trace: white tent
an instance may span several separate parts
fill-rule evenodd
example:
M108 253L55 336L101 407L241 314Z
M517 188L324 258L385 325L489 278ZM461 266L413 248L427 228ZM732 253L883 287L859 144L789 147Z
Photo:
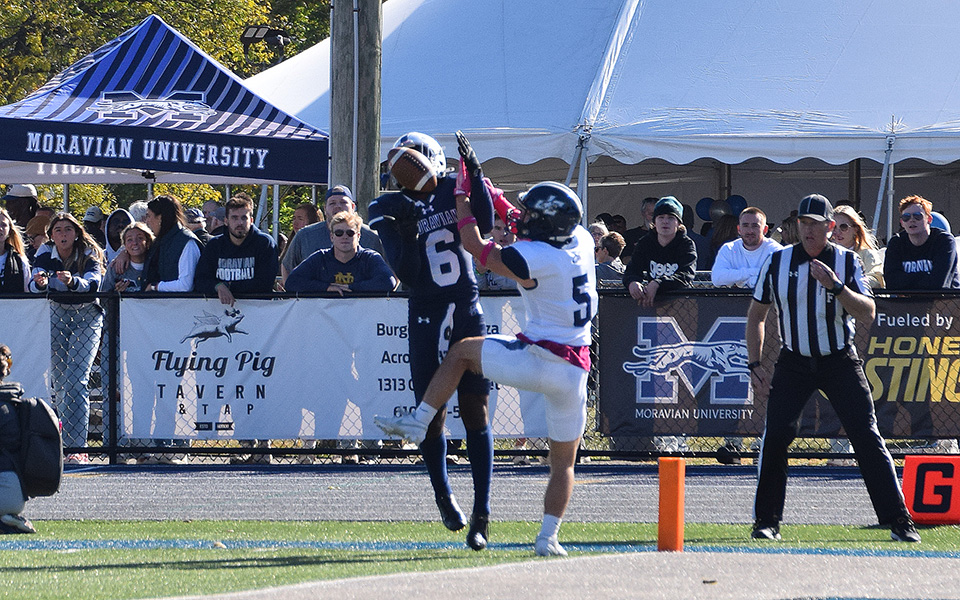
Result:
M835 166L863 157L883 164L888 149L891 164L913 157L936 165L960 160L960 4L929 0L905 3L894 0L785 2L684 0L608 0L604 2L557 0L451 2L443 0L392 0L384 5L382 137L383 154L396 138L410 130L430 132L453 152L453 131L464 129L480 156L546 169L580 159L630 165L651 159L709 167L710 159L733 165L758 158L783 165L811 157ZM247 81L250 88L290 113L320 129L329 129L329 44L324 42Z

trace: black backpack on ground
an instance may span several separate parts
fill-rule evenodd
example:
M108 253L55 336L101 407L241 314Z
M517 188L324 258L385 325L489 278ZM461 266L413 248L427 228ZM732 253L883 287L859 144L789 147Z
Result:
M0 400L11 403L17 410L20 428L20 451L15 455L6 450L2 451L14 462L24 495L28 497L51 496L59 490L63 471L63 448L58 416L48 403L38 398L23 398L23 389L18 383L0 383Z

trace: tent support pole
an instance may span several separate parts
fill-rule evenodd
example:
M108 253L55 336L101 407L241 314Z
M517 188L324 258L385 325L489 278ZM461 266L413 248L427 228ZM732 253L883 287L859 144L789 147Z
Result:
M260 197L257 203L256 213L254 222L259 228L261 224L264 216L265 207L268 199L268 185L262 183Z
M582 150L582 142L579 142L575 150L575 152L570 164L564 183L566 185L569 187L572 180L573 174L575 169L578 164L580 155Z
M891 159L893 147L895 140L895 136L887 136L886 141L887 147L885 151L885 157L880 182L872 226L875 234L879 232L879 223L884 201L884 197L888 183L888 179L891 168ZM891 191L890 206L888 212L888 222L885 240L891 238L891 233L892 221L889 217L892 209L892 189Z
M579 152L580 158L580 164L578 176L577 192L581 199L583 211L582 216L582 223L585 227L588 223L588 190L589 186L588 171L588 157L587 146L588 140L584 138L582 147Z
M887 218L886 228L888 240L893 235L894 219L893 221L894 203L894 194L895 166L892 162L890 165L887 181L887 188L886 192L887 200Z
M63 212L69 212L69 184L63 184L62 196Z
M720 163L718 182L718 199L727 199L732 193L732 169L731 165L724 163Z
M275 184L273 187L273 204L272 227L272 236L275 242L279 242L279 185Z
M854 208L859 211L861 206L861 159L855 159L848 164L848 200L853 203Z

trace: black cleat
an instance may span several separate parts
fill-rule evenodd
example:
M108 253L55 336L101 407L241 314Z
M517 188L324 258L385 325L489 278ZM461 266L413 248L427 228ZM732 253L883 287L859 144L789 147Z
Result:
M474 513L471 518L470 528L466 540L469 547L476 551L482 550L486 548L488 539L488 535L489 515L485 514L478 514Z
M758 522L753 527L751 534L751 539L762 540L769 540L776 541L781 540L781 535L779 529L779 524L766 524Z
M458 531L462 529L466 526L466 518L452 493L448 496L436 496L436 502L441 514L441 521L446 528L451 531Z
M921 538L911 518L907 516L900 516L891 525L891 540L914 543L919 543Z

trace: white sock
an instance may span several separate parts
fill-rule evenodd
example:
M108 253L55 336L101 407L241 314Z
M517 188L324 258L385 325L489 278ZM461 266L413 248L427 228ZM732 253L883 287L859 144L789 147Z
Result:
M414 414L414 417L420 422L426 425L430 424L438 412L438 409L432 407L424 402L421 402Z
M550 538L551 537L557 537L562 518L547 514L544 514L541 529L539 536Z

